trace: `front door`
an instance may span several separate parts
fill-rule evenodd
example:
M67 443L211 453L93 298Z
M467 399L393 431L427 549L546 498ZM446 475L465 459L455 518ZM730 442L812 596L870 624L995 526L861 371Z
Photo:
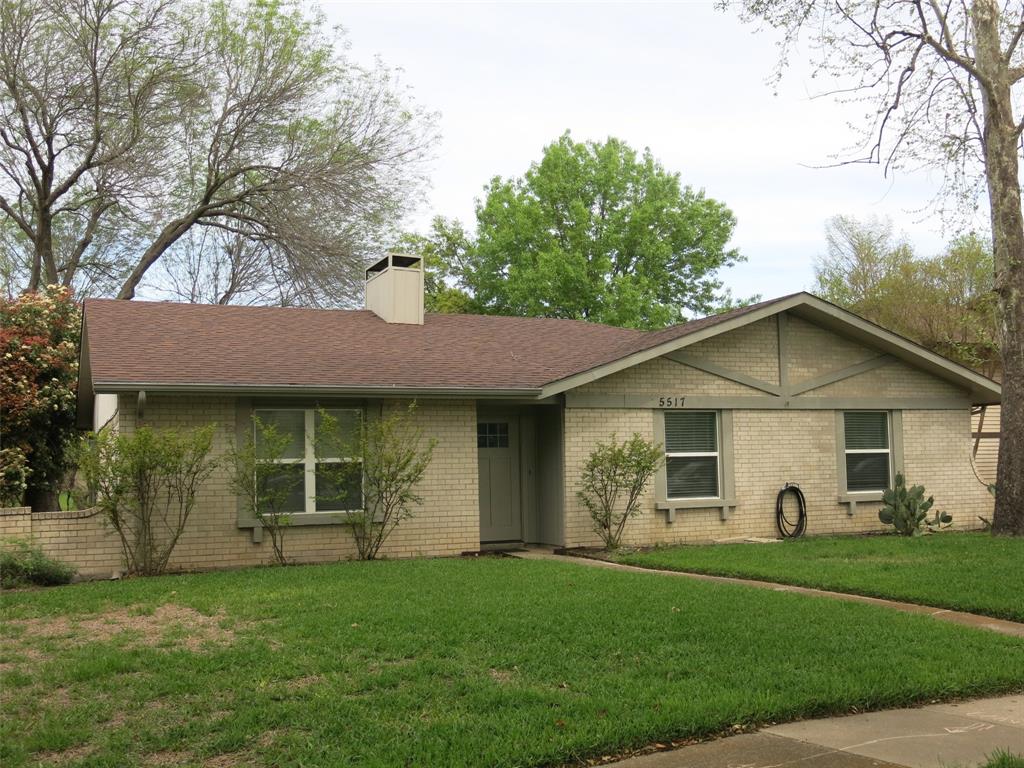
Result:
M522 541L522 518L520 500L520 478L518 440L518 426L516 418L502 417L482 418L478 422L478 447L480 518L480 535L483 542Z

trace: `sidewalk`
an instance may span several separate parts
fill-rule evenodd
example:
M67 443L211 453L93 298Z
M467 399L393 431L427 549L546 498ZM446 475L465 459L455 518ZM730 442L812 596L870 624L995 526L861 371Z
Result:
M903 612L928 615L943 621L994 631L1002 634L1024 638L1024 624L975 614L847 593L788 585L758 580L700 574L687 572L645 568L589 558L557 555L549 548L537 547L510 553L517 558L569 562L581 565L665 576L686 578L717 583L722 583L823 597L844 601L864 603L886 607Z
M619 768L826 768L978 768L996 749L1024 755L1024 694L956 703L805 721L770 727L760 731L625 760L614 764Z

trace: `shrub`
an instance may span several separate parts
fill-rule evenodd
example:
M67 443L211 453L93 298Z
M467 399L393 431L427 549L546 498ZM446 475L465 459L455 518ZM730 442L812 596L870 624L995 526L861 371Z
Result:
M193 509L198 489L214 470L216 463L208 457L212 442L213 426L208 426L188 432L142 428L128 434L114 434L104 429L83 442L78 454L79 471L105 520L119 534L126 568L130 573L146 575L162 574Z
M21 506L27 486L28 469L27 458L22 450L17 447L0 448L0 506L11 507Z
M276 462L285 457L292 436L280 432L273 424L266 424L253 414L253 427L244 443L230 452L229 461L233 467L232 488L243 500L246 510L270 535L275 560L281 565L287 562L284 546L285 533L292 520L291 515L286 509L287 502L294 490L304 483L303 476L277 470Z
M56 489L69 467L69 456L76 436L75 419L80 313L67 287L48 286L45 291L24 293L14 298L0 297L0 399L3 404L3 440L5 448L17 448L24 458L23 475L15 484L26 483L21 496L36 512L57 510ZM5 455L2 459L5 469L15 466L15 455ZM16 485L6 485L7 501L12 501Z
M349 497L353 482L362 484L362 509L345 513L343 521L352 531L360 560L375 560L384 542L401 522L414 516L410 507L423 501L415 490L431 461L437 440L424 440L422 430L414 424L415 403L407 408L361 420L355 435L343 429L337 419L326 411L319 411L320 427L316 434L316 451L318 456L337 456L358 457L354 460L320 464L318 468L325 480L325 486L334 489L334 493L317 497L329 501L343 501Z
M923 486L918 485L908 488L903 474L896 473L894 486L883 493L883 507L879 512L880 521L895 528L896 533L906 536L920 535L927 529L937 529L952 522L952 516L944 512L937 512L932 520L927 520L927 514L935 502L933 497L924 498L925 490Z
M67 584L72 580L76 572L72 566L47 556L37 544L20 539L13 539L0 543L0 587L7 589L30 584L45 586Z
M632 437L620 444L613 433L609 443L598 443L590 455L584 468L581 490L576 494L590 514L595 531L601 538L607 550L618 549L626 522L639 512L639 501L647 485L663 461L662 448L644 439L640 434L634 433ZM625 503L620 505L620 499L625 496Z

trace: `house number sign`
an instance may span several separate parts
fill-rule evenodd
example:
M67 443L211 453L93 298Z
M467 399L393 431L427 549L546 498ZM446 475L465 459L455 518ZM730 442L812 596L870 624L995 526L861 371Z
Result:
M658 408L684 408L685 396L661 396L658 400Z

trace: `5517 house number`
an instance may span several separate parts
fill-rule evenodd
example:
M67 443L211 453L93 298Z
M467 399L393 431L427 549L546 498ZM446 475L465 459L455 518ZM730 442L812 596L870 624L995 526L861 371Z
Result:
M658 400L658 407L663 408L684 408L685 396L661 396Z

